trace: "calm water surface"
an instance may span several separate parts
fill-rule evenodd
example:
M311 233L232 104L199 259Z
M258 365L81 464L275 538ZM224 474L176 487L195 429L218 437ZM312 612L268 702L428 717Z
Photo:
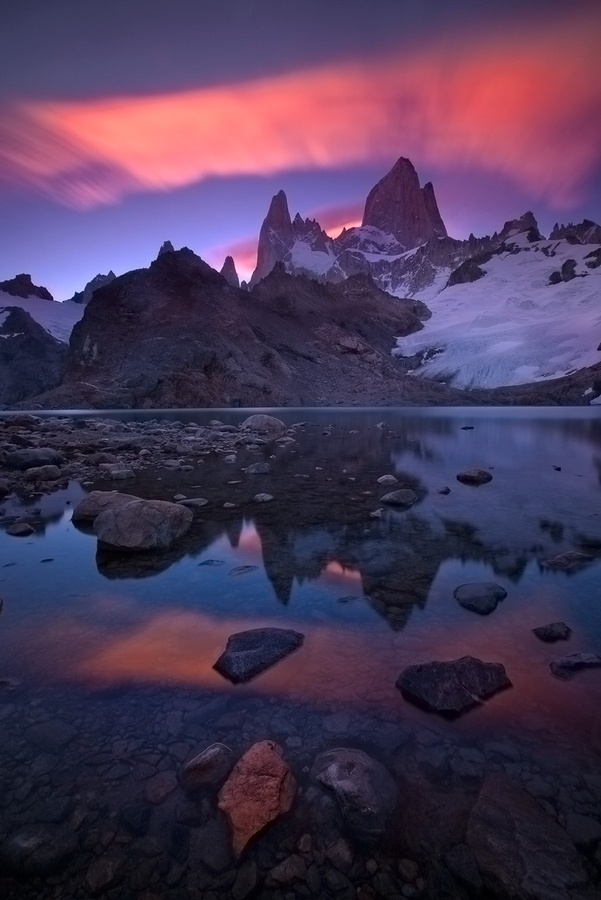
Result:
M578 651L601 652L601 419L587 410L303 410L276 412L289 423L304 422L292 443L241 452L233 465L214 454L202 458L192 472L148 471L121 489L144 497L203 496L209 500L179 546L158 558L98 554L95 537L70 523L72 508L88 489L113 487L108 482L68 488L28 504L40 508L45 527L30 538L14 538L0 530L0 676L14 681L0 692L0 742L6 822L37 822L37 810L58 792L71 800L68 816L88 815L89 825L79 825L81 871L72 863L69 884L78 884L98 847L98 818L111 820L111 840L119 842L118 808L143 793L145 779L162 769L176 771L182 761L216 739L240 751L265 736L279 741L301 784L315 752L330 746L363 746L394 769L394 749L410 739L418 748L441 742L449 753L477 749L472 777L481 777L492 757L483 749L500 742L516 749L521 779L567 770L575 778L598 771L601 748L601 669L580 672L566 682L553 677L548 666L553 658ZM452 723L409 705L394 684L403 665L469 655L504 664L514 686ZM264 625L294 628L305 635L304 647L245 686L232 686L212 668L230 633ZM508 592L493 614L483 617L460 607L452 595L458 584L493 580ZM414 489L420 498L411 509L372 516L388 488L376 483L386 473ZM149 873L148 884L127 886L135 897L160 882L164 897L190 886L186 872L168 888L165 883L173 853L167 840L163 867ZM532 628L561 620L573 629L570 641L544 645L532 633ZM569 572L547 568L544 561L567 550L586 551L592 561ZM171 414L180 421L240 423L244 413L212 410ZM493 481L478 488L458 483L457 472L475 466L491 470ZM69 743L35 738L37 726L55 722L68 726ZM270 460L271 475L248 477L242 468L259 459ZM232 884L215 877L204 885L227 896ZM42 754L50 768L32 776L31 762ZM3 503L7 516L23 510L15 498ZM438 764L437 777L469 777ZM56 886L39 896L66 896L58 875ZM262 505L252 499L261 490L274 496ZM122 413L123 422L159 416ZM580 813L594 813L594 800L584 800ZM560 783L547 799L560 804Z

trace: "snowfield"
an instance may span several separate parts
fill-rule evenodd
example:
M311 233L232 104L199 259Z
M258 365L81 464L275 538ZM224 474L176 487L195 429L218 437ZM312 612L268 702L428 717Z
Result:
M30 314L32 318L54 337L64 343L68 343L73 327L83 316L85 309L85 305L67 301L63 302L45 300L34 296L26 298L12 296L4 291L0 291L0 316L6 307L20 307Z
M529 242L523 233L511 238L511 251L497 255L479 267L487 273L474 282L445 287L433 297L432 286L414 296L429 305L433 315L418 333L399 339L392 355L406 357L423 353L424 359L411 374L442 380L461 388L490 388L556 378L601 361L601 268L586 267L585 257L600 245L573 245L564 240ZM575 279L551 285L548 278L569 259L576 260Z

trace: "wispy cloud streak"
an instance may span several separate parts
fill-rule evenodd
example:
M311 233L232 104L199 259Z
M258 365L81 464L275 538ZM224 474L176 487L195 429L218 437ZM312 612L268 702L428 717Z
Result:
M130 192L174 190L210 177L263 175L295 170L321 170L389 160L403 153L419 164L445 168L474 166L504 175L559 208L578 203L587 178L596 170L601 134L601 82L596 76L601 35L601 18L589 16L541 27L537 33L475 33L414 51L413 55L323 67L250 82L155 96L97 99L86 102L22 102L5 111L0 128L0 161L3 179L47 194L68 205L87 207L118 201Z

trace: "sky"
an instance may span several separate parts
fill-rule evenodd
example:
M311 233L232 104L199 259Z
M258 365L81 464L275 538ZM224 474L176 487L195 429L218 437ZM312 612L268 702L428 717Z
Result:
M0 281L25 271L63 301L99 272L123 272L148 265L165 239L193 250L218 269L230 252L242 277L248 279L255 265L257 236L272 196L284 188L291 212L317 219L331 235L360 222L367 193L401 155L412 160L422 183L432 181L448 233L457 238L490 233L530 208L546 234L557 221L601 220L601 18L598 0L290 0L20 0L3 7L0 64Z

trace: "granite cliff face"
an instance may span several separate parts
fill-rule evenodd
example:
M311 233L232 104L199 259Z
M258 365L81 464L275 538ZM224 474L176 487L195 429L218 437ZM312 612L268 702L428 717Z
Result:
M392 402L401 389L402 369L390 355L396 336L420 329L428 311L420 302L394 300L376 287L369 277L359 275L339 285L320 284L307 278L289 276L280 264L250 293L236 288L188 249L160 254L149 268L131 272L96 290L80 322L73 328L63 385L36 400L46 407L168 407L314 405L341 402Z
M82 291L77 292L70 298L70 302L85 304L89 302L95 290L114 280L116 276L114 272L111 270L105 275L100 273L88 282Z
M423 244L433 237L446 237L447 233L436 203L433 186L429 182L422 190L416 171L408 159L401 157L389 172L376 184L367 197L363 219L362 227L370 226L394 237L406 251Z

